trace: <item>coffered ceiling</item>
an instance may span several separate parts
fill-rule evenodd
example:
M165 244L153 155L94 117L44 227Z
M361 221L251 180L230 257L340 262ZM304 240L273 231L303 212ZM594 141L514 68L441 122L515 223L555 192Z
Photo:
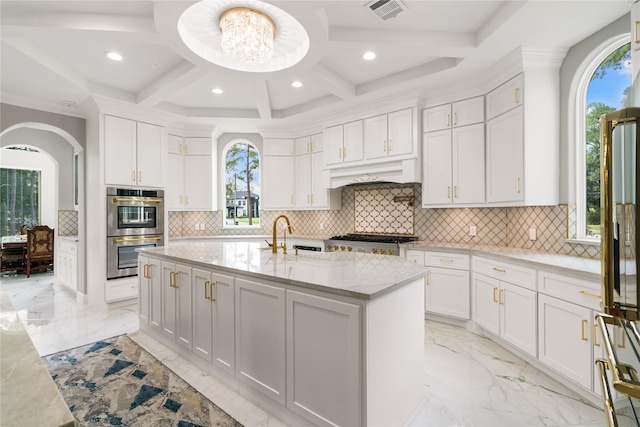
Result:
M368 1L276 1L268 2L294 17L307 31L310 41L309 53L297 64L279 72L257 73L233 71L206 61L187 48L178 34L177 21L193 1L24 1L4 1L0 2L1 21L0 82L3 102L77 115L82 115L78 108L62 106L69 101L79 106L90 96L112 98L145 108L170 113L187 121L215 123L225 132L253 132L260 126L285 126L310 120L315 116L420 87L428 97L429 91L489 73L498 61L519 47L565 50L628 12L630 0L513 1L403 0L406 10L383 22L367 8ZM119 51L124 61L114 62L105 57L106 51ZM362 54L368 50L376 51L377 57L371 61L362 60ZM291 87L292 80L304 82L301 88ZM223 89L223 94L215 95L210 90L215 87Z

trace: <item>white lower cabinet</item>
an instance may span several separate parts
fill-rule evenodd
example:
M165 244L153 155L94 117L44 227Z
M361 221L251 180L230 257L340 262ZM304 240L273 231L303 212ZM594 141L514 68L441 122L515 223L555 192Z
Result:
M54 270L55 276L58 281L74 292L78 291L77 254L78 242L60 237L58 237L55 242L56 246L56 252Z
M466 320L470 319L470 287L469 264L469 256L465 254L460 254L440 252L425 252L424 264L430 268L426 278L425 297L425 311Z
M539 360L556 371L566 376L586 389L592 389L593 374L594 366L593 352L594 312L590 309L549 296L541 294L538 301L539 305L538 318L539 340ZM598 342L603 341L599 335Z
M287 294L287 358L289 362L287 368L287 407L317 425L352 425L362 425L361 402L362 389L361 362L361 306L289 290Z
M234 326L235 304L235 293L234 284L235 280L232 276L224 275L201 269L192 268L193 324L193 352L205 360L214 364L231 374L235 374L235 330Z
M162 300L161 295L162 291L161 272L161 262L155 258L151 258L139 255L138 258L139 284L138 288L139 292L139 320L149 325L152 330L161 331L161 306Z
M191 292L192 288L191 279L191 267L166 261L162 261L161 266L162 271L161 275L162 285L162 333L166 336L171 338L187 349L191 349L192 345L192 307Z
M523 351L534 357L537 356L536 304L537 296L536 292L474 272L473 277L473 320L484 329L498 336Z
M235 322L236 326L236 374L239 380L253 387L279 403L285 406L285 368L286 364L285 351L285 290L282 288L252 281L236 278L235 296L236 300Z

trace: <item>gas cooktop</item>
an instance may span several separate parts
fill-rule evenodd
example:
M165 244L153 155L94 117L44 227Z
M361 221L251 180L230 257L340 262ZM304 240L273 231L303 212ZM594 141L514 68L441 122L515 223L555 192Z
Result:
M329 240L349 241L363 242L384 243L392 243L399 244L418 240L418 236L394 235L366 234L354 234L348 234L336 236L331 237Z

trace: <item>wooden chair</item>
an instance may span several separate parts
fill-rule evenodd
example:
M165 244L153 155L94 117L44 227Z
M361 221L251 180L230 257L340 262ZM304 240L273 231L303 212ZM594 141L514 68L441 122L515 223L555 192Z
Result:
M50 267L53 271L54 259L54 230L45 225L38 225L27 231L27 250L25 260L27 277L30 277L31 270L42 270L47 271Z
M23 246L18 248L3 248L0 252L0 272L5 272L9 271L22 272L26 271L25 260L26 250Z

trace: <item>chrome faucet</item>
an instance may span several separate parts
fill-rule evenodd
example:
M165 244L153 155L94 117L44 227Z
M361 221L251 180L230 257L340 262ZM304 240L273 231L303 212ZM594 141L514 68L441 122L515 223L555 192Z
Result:
M273 232L272 249L272 253L277 253L277 223L279 219L283 218L286 220L287 226L289 233L293 233L293 229L287 216L283 214L276 217L273 223ZM283 247L284 251L284 254L286 254L286 230L284 236L285 242Z

